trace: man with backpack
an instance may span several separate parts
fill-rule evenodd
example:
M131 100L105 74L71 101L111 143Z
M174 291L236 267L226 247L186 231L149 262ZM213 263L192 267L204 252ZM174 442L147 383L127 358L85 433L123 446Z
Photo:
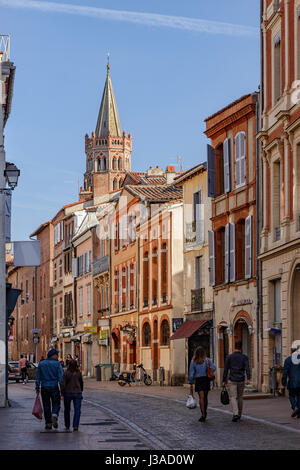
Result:
M235 349L233 353L227 356L225 363L223 377L223 386L226 387L228 373L230 370L229 381L229 390L230 400L233 412L233 416L232 421L235 422L239 421L241 419L243 406L243 395L245 384L249 385L251 377L251 375L248 356L242 353L242 341L236 341L235 345ZM245 373L247 377L247 381L245 383Z

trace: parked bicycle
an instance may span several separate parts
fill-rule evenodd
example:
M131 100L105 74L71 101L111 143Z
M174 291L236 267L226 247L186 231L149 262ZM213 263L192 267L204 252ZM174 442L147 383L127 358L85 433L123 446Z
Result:
M149 386L152 384L152 380L150 376L146 371L142 363L138 365L137 365L136 369L140 369L140 379L139 381L136 377L136 371L130 372L121 372L119 375L118 380L118 384L121 386L125 386L127 383L130 387L132 383L140 382L138 381L144 382L145 385Z

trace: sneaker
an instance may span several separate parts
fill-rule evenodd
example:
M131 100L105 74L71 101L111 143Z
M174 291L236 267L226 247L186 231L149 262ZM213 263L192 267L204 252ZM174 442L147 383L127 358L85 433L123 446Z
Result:
M52 424L55 429L59 428L58 427L58 420L57 416L52 416Z
M234 415L232 419L232 422L238 422L240 419L241 418L237 415Z
M206 418L205 416L201 416L199 420L199 422L205 422Z
M297 417L299 413L299 411L300 410L296 409L294 410L293 411L293 412L291 416L293 418Z
M73 430L74 431L78 431L78 427L74 427Z
M51 430L52 428L52 424L48 423L47 425L46 423L45 429L47 430Z

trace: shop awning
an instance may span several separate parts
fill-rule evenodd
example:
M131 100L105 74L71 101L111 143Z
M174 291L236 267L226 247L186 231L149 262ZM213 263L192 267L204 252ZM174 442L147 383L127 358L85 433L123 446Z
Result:
M196 320L194 321L187 321L182 324L178 329L170 338L172 340L186 338L188 338L193 335L196 331L204 326L209 321L205 320Z

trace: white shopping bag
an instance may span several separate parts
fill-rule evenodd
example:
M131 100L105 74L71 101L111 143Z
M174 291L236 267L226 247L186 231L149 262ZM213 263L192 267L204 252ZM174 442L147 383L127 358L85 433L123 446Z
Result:
M193 409L197 407L197 404L195 398L191 395L189 395L189 396L186 403L186 407L190 409Z

